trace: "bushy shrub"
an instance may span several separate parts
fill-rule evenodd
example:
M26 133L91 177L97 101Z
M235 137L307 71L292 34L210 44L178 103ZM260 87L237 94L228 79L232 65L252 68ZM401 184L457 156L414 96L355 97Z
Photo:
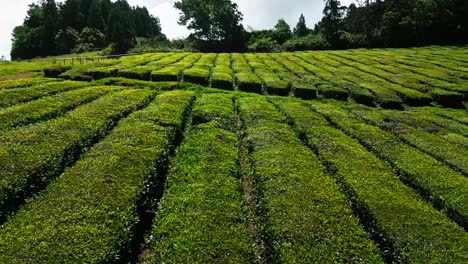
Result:
M323 35L307 35L309 36L301 37L295 37L287 41L282 45L282 49L286 51L291 51L314 50L327 50L331 48L330 44Z
M281 50L279 45L276 41L269 37L261 37L263 38L256 39L253 43L248 46L249 51L256 52L272 52Z
M56 78L61 74L71 69L71 66L63 65L52 65L54 66L47 67L43 69L44 75L45 77L52 78Z
M74 47L71 52L76 54L88 52L92 51L94 49L92 44L88 43L80 43Z
M362 48L369 47L369 41L367 37L365 35L361 34L355 34L343 31L341 33L341 39L343 43L344 47L344 48L349 49Z
M80 35L80 43L87 44L91 45L94 48L101 48L105 47L106 43L106 36L99 30L95 28L93 28L85 27L82 31Z

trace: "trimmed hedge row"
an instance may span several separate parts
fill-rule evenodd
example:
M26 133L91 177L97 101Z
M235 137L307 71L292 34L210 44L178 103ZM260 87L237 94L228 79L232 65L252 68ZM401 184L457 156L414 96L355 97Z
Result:
M196 125L190 130L189 134L177 152L174 165L171 169L164 196L160 206L153 230L149 256L143 263L253 263L255 258L254 242L248 229L243 214L244 210L241 180L237 178L239 141L235 133L224 129L224 124L230 124L234 114L232 97L227 95L214 94L202 96L201 101L196 102L194 119ZM219 106L214 109L213 99L220 99Z
M211 70L211 87L223 89L228 90L234 90L234 83L232 74L233 74L231 67L231 61L230 54L219 54L215 61L215 66Z
M347 100L349 96L349 92L346 88L341 87L334 81L335 77L334 75L334 71L330 71L323 69L323 65L317 67L316 63L311 63L306 61L301 57L296 54L298 53L294 53L286 56L286 58L303 67L309 72L305 77L317 86L318 90L318 94L326 98L333 98L339 100Z
M186 69L190 68L196 61L200 59L201 54L197 53L193 53L181 58L181 60L167 66L158 70L152 71L151 76L151 81L181 81L181 73Z
M449 216L466 229L468 228L468 191L468 178L450 169L446 166L432 157L412 147L405 144L392 134L354 118L344 110L329 104L321 104L315 103L311 106L317 111L324 115L342 130L356 138L364 145L371 150L379 157L389 162L391 166L400 172L400 176L402 180L413 186L418 190L437 207L446 210Z
M106 94L123 89L123 87L118 87L112 86L108 87L104 86L98 86L94 87L88 87L58 94L57 95L36 100L23 104L16 105L8 108L0 109L0 130L7 129L19 126L24 126L33 123L53 118L59 116L68 111L78 106L92 101Z
M430 113L441 117L450 119L465 125L468 125L468 114L465 110L449 109L444 109L433 107L421 107L419 108L414 108L418 110L417 111L425 113Z
M301 53L300 58L307 58L307 63L313 64L315 69L314 73L321 76L325 80L333 83L335 87L335 91L325 92L325 97L333 98L341 100L345 100L348 98L348 94L352 98L357 102L369 105L372 105L374 100L374 95L368 90L352 82L345 79L345 77L353 78L352 72L352 68L344 66L334 61L325 59L317 60L316 57L308 53ZM324 57L316 55L320 58Z
M1 132L0 145L0 202L0 218L4 218L7 214L21 204L25 198L29 197L61 173L65 167L73 163L83 151L104 136L111 127L122 117L148 102L154 96L156 92L145 90L126 90L102 97L94 102L81 106L59 118L34 125L9 131Z
M236 130L237 123L235 113L234 115L233 97L230 95L218 93L214 93L212 94L205 94L199 98L197 104L195 104L193 111L193 115L192 119L193 125L208 123L216 123L216 126L222 129L230 131L236 134L237 128Z
M84 81L89 82L93 80L93 77L88 74L89 67L85 66L75 66L69 70L59 75L58 77L68 80L77 81Z
M71 66L63 65L54 65L52 66L51 66L44 68L43 73L44 71L44 76L50 78L56 78L61 74L71 69L72 68Z
M345 197L332 177L324 173L324 169L315 155L301 143L296 134L287 124L286 117L275 109L273 105L267 102L264 98L252 97L239 100L241 117L244 122L251 151L250 158L253 163L255 188L254 193L259 201L257 207L262 218L260 222L261 237L266 238L267 252L268 256L266 262L293 263L381 263L382 261L376 246L362 229L354 215Z
M380 160L361 146L357 140L351 138L339 130L331 127L327 121L319 115L311 112L310 107L297 101L287 100L273 100L293 121L298 130L305 135L308 141L335 170L338 178L344 184L345 189L352 198L359 213L377 238L386 243L391 252L383 252L390 260L400 263L422 263L428 260L435 263L463 263L467 261L468 237L464 230L419 197L413 190L401 183L388 164Z
M111 78L108 78L97 81L92 84L96 85L119 86L123 86L135 88L139 88L150 89L160 91L165 91L177 89L179 86L179 82L152 82L125 78L119 77L115 77Z
M80 159L76 165L69 169L55 182L48 187L45 193L24 207L0 229L0 262L5 263L107 263L115 261L124 250L125 246L131 238L135 224L139 219L137 213L138 204L143 196L150 177L163 178L155 168L159 158L165 156L165 151L174 139L175 128L160 126L160 115L168 115L172 119L177 119L179 128L183 119L182 115L194 94L187 92L168 92L158 98L145 109L134 113L120 123L111 133ZM165 106L169 104L171 109L177 107L178 112L168 111Z
M190 53L171 53L170 56L165 57L161 59L154 61L150 62L145 66L153 67L153 69L160 69L172 64L176 63L181 60L190 55Z
M417 108L413 108L412 111L381 111L380 113L385 115L389 115L392 119L423 130L429 133L441 135L443 137L455 133L463 136L468 137L468 126L458 122L449 118L445 118L429 112L421 111ZM446 112L445 110L442 111Z
M440 105L450 107L459 107L463 108L463 104L462 103L465 97L461 94L456 92L448 91L439 88L435 88L431 91L431 95L434 101L438 102Z
M30 101L43 97L53 95L58 93L76 89L85 86L89 86L89 83L77 82L63 81L65 82L53 82L42 84L37 85L25 88L16 88L10 89L0 90L0 108L5 107L13 106L13 105Z
M236 82L239 90L247 92L251 92L255 93L262 94L262 82L260 78L252 72L246 71L245 72L241 72L235 73Z
M29 78L25 79L15 80L0 81L0 90L6 89L10 89L28 87L42 84L57 81L56 79L48 78L37 77L35 78Z
M171 63L176 62L176 60L170 58L174 57L177 59L182 56L177 56L173 54L168 54L162 53L160 54L156 54L150 57L143 66L130 67L126 67L118 70L118 74L117 75L121 77L137 79L141 80L150 81L151 79L151 74L153 70L159 69Z
M410 120L401 122L398 113L394 114L390 113L382 113L373 109L361 109L357 110L350 110L360 118L368 122L392 133L419 149L446 163L460 171L465 175L468 175L468 149L460 148L460 144L455 144L446 140L441 133L433 134L431 132L427 132L418 127L414 128L419 124L416 122L411 122L411 124L405 124ZM468 139L466 139L465 145L468 145Z
M183 76L183 78L182 76L184 82L188 82L205 86L209 86L210 84L209 79L210 81L210 75L211 73L209 68L202 68L194 66L192 68L185 70L182 72Z
M304 80L303 76L307 75L307 71L303 68L288 60L284 60L279 58L277 54L259 54L258 56L263 56L265 63L269 65L273 65L274 69L278 70L277 75L282 79L290 83L291 89L295 96L305 99L313 99L317 98L317 87L310 81Z
M447 59L441 58L437 58L437 61L432 60L431 62L426 60L428 56L419 54L418 52L414 52L411 54L402 50L395 50L395 52L405 55L405 59L407 59L406 64L414 66L417 68L421 68L437 70L440 72L445 72L451 77L455 77L459 79L458 81L464 83L463 80L468 80L468 71L461 70L460 66L452 61Z
M364 62L356 62L360 56L348 56L335 54L332 58L344 63L345 64L350 65L363 72L362 74L370 75L388 81L380 83L387 86L401 95L405 102L411 105L424 105L429 104L431 100L431 96L421 92L431 91L432 99L444 101L434 93L432 87L437 87L456 92L465 92L465 88L460 88L453 84L440 80L434 79L430 76L422 76L417 72L413 71L407 72L403 72L409 69L403 63L398 63L392 58L391 64L387 66L370 67L364 64ZM410 89L404 87L406 87L412 88Z
M235 53L231 55L232 63L232 68L234 72L234 76L236 81L237 88L242 91L248 92L252 92L262 94L262 82L260 78L254 73L252 69L249 65L246 59L242 54Z
M331 54L326 56L329 60L335 60L345 65L355 68L355 74L361 76L365 75L367 79L376 84L393 91L399 95L403 100L406 104L419 106L428 104L433 100L430 96L417 90L410 89L403 86L395 83L389 82L389 80L380 76L386 74L382 72L382 71L369 66L358 63L340 55L335 54Z

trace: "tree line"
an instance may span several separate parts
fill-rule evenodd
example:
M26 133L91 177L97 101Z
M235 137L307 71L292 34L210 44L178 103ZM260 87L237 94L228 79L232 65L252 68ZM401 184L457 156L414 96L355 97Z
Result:
M30 4L23 25L15 27L13 31L13 43L11 53L11 59L24 59L77 52L76 53L100 49L109 48L111 53L123 53L135 46L138 37L147 38L166 38L162 33L159 19L149 14L147 7L132 7L124 0L113 2L109 0L68 0L63 3L57 3L53 0L43 0Z
M274 28L265 30L246 29L242 24L243 16L237 5L230 0L179 0L173 6L180 11L179 24L186 26L192 33L186 38L169 41L161 32L159 19L151 15L145 7L130 7L126 0L118 0L114 2L107 0L68 0L61 4L56 4L54 0L43 0L29 6L28 14L22 26L15 27L13 35L12 59L21 59L106 48L110 53L123 53L129 50L147 52L165 49L217 52L243 52L250 51L261 52L385 47L405 47L437 44L441 45L462 44L468 43L468 0L359 0L348 6L343 6L339 0L324 0L323 18L312 28L307 27L305 15L301 14L295 27L291 28L284 19L279 19Z

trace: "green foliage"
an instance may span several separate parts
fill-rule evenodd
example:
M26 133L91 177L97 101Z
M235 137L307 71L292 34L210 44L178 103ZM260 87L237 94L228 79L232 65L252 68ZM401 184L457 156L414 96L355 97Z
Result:
M254 255L253 240L244 219L241 186L241 181L237 178L239 141L234 131L224 130L226 124L230 130L235 129L232 123L234 112L232 98L218 94L205 95L195 104L194 125L181 147L177 151L175 159L176 163L171 169L164 198L153 228L151 248L152 252L145 263L210 262L231 262L242 263L254 261ZM177 210L183 206L184 210ZM184 245L175 247L173 245ZM217 102L212 100L221 100Z
M384 247L389 246L392 252L384 253L385 256L397 262L423 262L429 259L438 262L462 263L466 259L465 248L468 237L462 228L453 223L442 213L434 209L431 205L427 203L412 190L403 184L393 172L391 167L368 151L355 140L351 138L341 131L331 127L325 119L319 115L311 112L308 106L295 101L278 100L278 104L293 120L300 133L304 133L308 141L318 152L334 169L339 180L343 184L346 191L356 205L357 209L375 237L380 237L384 242ZM333 111L333 103L325 105L314 104L317 109ZM413 240L417 237L418 241Z
M114 44L113 49L113 54L122 54L126 52L135 46L136 42L136 34L133 22L129 13L130 7L126 1L119 0L116 4L112 9L109 15L108 24L109 24L107 28L109 40Z
M43 73L44 71L44 76L48 78L56 78L63 73L71 69L72 68L71 66L63 65L55 65L44 68Z
M211 86L214 87L223 89L227 90L231 90L234 88L232 72L231 65L231 58L230 54L218 54L215 62L215 66L211 70Z
M236 82L239 90L243 91L259 93L262 93L262 82L259 77L252 72L240 72L235 74Z
M183 74L183 81L186 82L190 82L195 84L199 84L205 86L209 86L209 84L210 70L208 69L198 68L194 67L192 68L184 71Z
M266 38L261 38L254 40L256 41L252 43L248 46L249 50L249 51L256 52L269 52L278 51L279 49L279 44L274 40L270 37L264 37Z
M55 38L55 39L57 46L57 52L60 54L65 54L69 53L75 48L77 44L80 40L80 36L79 32L74 29L70 27L67 27L67 28L59 30Z
M229 90L237 86L240 90L260 93L264 92L286 96L297 92L296 96L306 99L314 99L319 93L322 97L343 100L351 99L356 102L371 106L376 105L388 109L403 109L404 105L421 106L437 103L447 107L462 108L468 89L464 84L466 77L462 67L466 62L453 63L464 54L451 47L444 57L453 64L441 65L436 62L424 60L420 53L424 53L424 57L431 56L443 57L436 53L442 48L438 47L433 49L416 49L410 52L406 50L370 50L310 52L286 52L278 54L258 53L254 54L226 53L215 54L187 53L158 53L123 57L119 59L103 61L99 63L76 66L60 75L60 77L72 80L94 80L118 76L132 79L160 81L187 82ZM52 71L55 67L61 68L60 66L51 66Z
M345 111L331 105L319 104L311 105L318 111L326 116L341 129L359 140L361 144L367 147L371 150L380 158L390 163L393 168L400 172L402 179L422 192L426 198L433 202L437 207L446 210L447 214L464 228L468 226L468 204L467 197L463 194L468 191L467 178L460 174L450 169L434 158L400 141L400 139L390 133L356 119Z
M124 86L128 87L137 88L151 89L159 91L165 91L172 90L178 87L180 85L176 82L151 82L132 79L120 78L107 78L94 82L93 84L97 85L118 86Z
M179 24L187 26L189 30L195 31L191 36L195 38L199 42L206 42L208 48L212 51L218 50L217 46L226 46L221 50L229 51L242 49L244 29L240 23L242 20L242 13L238 10L238 6L230 0L183 0L175 2L174 7L180 10Z
M288 40L282 45L282 49L286 51L293 51L316 50L327 50L332 48L325 38L321 35L308 35L310 36L300 37L295 37Z
M414 119L410 119L406 116L402 117L397 113L390 112L386 113L382 113L375 111L355 111L359 116L372 124L389 131L400 137L406 142L448 164L465 175L468 175L468 150L460 147L463 140L461 139L455 143L449 141L444 135L446 133L440 132L435 134L434 128L430 127L419 121ZM468 140L463 144L467 146L468 146Z
M455 92L448 91L438 88L431 90L431 95L434 100L435 101L444 106L451 106L456 107L460 106L462 102L464 97L462 94Z
M135 37L154 38L162 35L159 19L152 16L145 7L130 8L126 0L120 0L113 3L109 0L67 0L62 4L56 4L54 0L49 0L29 5L28 15L21 26L16 27L13 33L13 45L11 53L12 60L27 59L42 56L42 57L73 52L85 52L103 48L112 43L113 53L124 53L133 47Z
M298 37L304 37L310 33L310 31L307 27L305 20L305 18L303 14L302 13L297 24L293 31L294 35Z
M2 109L0 109L0 129L7 129L19 126L24 126L33 123L57 117L76 107L94 100L103 95L123 89L120 87L113 87L115 86L105 87L98 86L96 87L88 87L67 92L60 93L56 95L47 97L29 102Z
M102 141L80 159L76 165L66 171L57 181L50 185L43 196L26 206L5 226L1 229L0 248L0 261L12 263L23 263L33 259L37 261L66 263L87 262L91 263L112 261L121 253L125 246L124 241L128 241L131 237L134 225L138 221L137 210L138 204L145 191L145 185L152 176L159 180L155 165L173 140L175 129L168 125L163 125L166 114L178 120L178 124L182 124L182 114L190 99L190 92L170 92L156 99L147 109L136 112L123 121ZM176 105L178 112L167 111L166 106L173 109ZM56 226L53 230L48 229L50 225ZM18 236L25 240L17 240Z
M378 263L382 262L376 246L367 236L352 213L351 209L335 181L324 170L317 156L303 145L295 133L287 124L286 117L277 111L273 105L268 103L262 98L246 98L240 100L240 112L246 128L247 138L252 150L250 154L254 168L255 193L259 199L257 210L262 216L261 234L270 246L267 250L267 260L272 259L277 256L279 261L284 263L337 262L357 263L362 262Z
M82 31L80 35L80 44L85 45L89 45L91 49L96 49L103 48L106 44L106 37L99 29L95 28L85 27Z
M279 19L277 23L274 28L273 33L273 39L279 43L280 44L282 44L292 37L292 34L290 26L288 25L284 19Z
M0 186L0 206L1 218L5 217L11 210L15 210L25 199L41 189L44 184L51 181L61 173L65 167L73 163L77 157L97 140L103 137L116 121L140 106L145 104L155 93L143 90L127 90L103 97L89 104L80 107L59 118L2 133L0 149L0 163L3 168L0 172L1 179Z
M230 131L233 133L237 133L237 121L236 116L234 112L234 108L233 103L234 99L231 95L216 93L210 94L205 94L200 97L194 107L193 111L193 115L192 119L193 125L197 125L209 123L212 125L225 130Z
M78 82L72 82L67 81L63 82L51 82L37 85L25 88L20 88L6 89L0 90L0 107L6 107L21 103L27 102L32 100L51 95L61 92L67 91L79 88L87 85L86 83Z
M0 81L0 91L4 89L9 89L22 88L34 86L51 82L57 81L57 79L47 78L26 78L28 79L14 80Z

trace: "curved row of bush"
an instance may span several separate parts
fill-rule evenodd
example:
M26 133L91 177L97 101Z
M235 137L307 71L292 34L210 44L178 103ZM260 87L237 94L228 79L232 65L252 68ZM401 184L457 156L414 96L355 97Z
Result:
M232 96L219 94L204 94L195 104L193 114L193 125L178 151L170 171L163 198L158 211L151 237L150 255L144 263L253 263L255 258L252 236L249 231L244 216L243 195L241 181L238 177L238 158L239 142L236 132Z
M384 113L370 109L364 110L362 108L358 110L350 110L359 117L369 123L377 126L394 134L406 142L415 147L448 164L465 175L468 175L468 149L460 146L468 146L468 139L461 136L447 134L440 131L436 133L435 129L424 125L424 122L419 122L415 118L411 119L407 117L402 117L397 113Z
M261 237L266 240L267 254L266 262L295 263L328 263L332 262L347 263L381 263L382 259L376 245L362 228L354 215L346 198L332 177L324 172L324 168L315 154L302 144L294 130L288 126L286 117L276 110L274 106L266 101L264 97L240 98L239 103L240 112L246 128L246 132L251 151L250 156L253 166L254 193L259 202L257 206L261 218L260 223Z
M81 158L76 165L66 170L64 174L48 187L44 194L26 205L0 229L0 263L109 263L117 260L132 236L135 224L140 220L137 214L137 208L146 189L145 185L154 177L161 181L164 177L156 168L158 162L163 160L169 145L175 140L174 135L181 129L183 116L194 94L190 92L173 91L159 96L145 109L134 113L124 120L106 137ZM149 92L138 91L140 97L144 94L148 97ZM175 126L165 124L168 120L173 120ZM131 97L132 92L126 92L127 97ZM120 92L120 96L126 95Z
M398 171L402 180L415 188L436 206L446 211L450 217L466 229L468 228L468 184L468 178L454 171L432 157L402 142L397 136L361 121L352 116L348 111L330 104L318 103L313 103L312 108L324 115L333 123L348 134L353 136L383 160L388 161L392 167Z
M53 118L81 105L92 101L103 95L123 89L123 87L109 86L91 86L93 87L88 87L61 93L51 96L6 108L0 110L0 130L7 129L19 126L24 126L33 123Z
M344 188L355 204L356 210L365 222L368 228L381 243L381 247L389 251L383 252L389 260L401 263L421 263L429 260L435 263L465 263L468 259L466 253L468 249L468 236L464 230L440 212L436 210L409 187L405 186L393 172L391 167L385 162L379 159L369 152L356 140L351 138L339 130L334 128L320 115L312 112L309 106L300 102L291 100L273 100L291 119L299 132L304 134L308 142L333 168Z
M155 95L155 91L139 90L126 90L102 97L95 101L80 107L59 118L13 130L4 131L0 132L0 188L0 218L3 219L10 212L15 210L25 199L43 188L45 184L61 174L65 167L73 163L78 157L98 140L108 133L108 130L114 126L118 120L134 110L146 104Z
M30 101L43 97L53 95L58 93L76 89L89 85L88 83L80 82L61 81L55 82L43 83L28 87L23 87L19 88L9 89L0 90L0 108L8 107L13 105Z

